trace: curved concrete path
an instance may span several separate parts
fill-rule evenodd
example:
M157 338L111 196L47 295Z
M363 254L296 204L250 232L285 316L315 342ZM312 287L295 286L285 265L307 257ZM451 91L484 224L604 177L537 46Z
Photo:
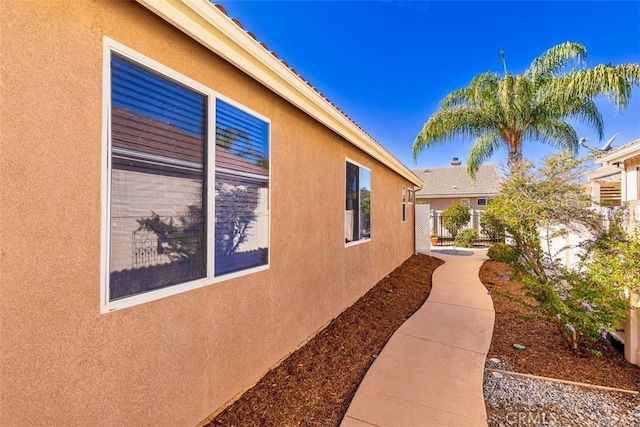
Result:
M434 273L431 292L425 304L395 332L367 373L359 387L342 422L340 427L358 427L487 426L483 389L484 364L493 333L494 311L491 298L478 278L479 268L486 259L486 251L475 252L470 256L448 255L434 251L432 255L444 260L445 264L437 268Z

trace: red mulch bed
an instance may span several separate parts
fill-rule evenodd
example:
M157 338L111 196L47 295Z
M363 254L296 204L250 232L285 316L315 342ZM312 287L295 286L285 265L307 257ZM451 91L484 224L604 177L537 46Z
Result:
M351 400L368 369L393 333L424 303L430 291L432 273L443 261L424 255L415 255L409 259L334 320L303 347L293 353L230 406L216 416L209 426L339 426ZM518 372L626 389L636 390L635 382L640 380L640 368L625 361L620 353L606 342L590 343L577 352L571 350L557 333L554 326L547 323L507 296L523 297L521 284L501 277L509 274L509 265L488 260L482 265L479 276L482 282L491 291L496 315L494 334L488 357L495 357L507 362ZM525 345L526 349L520 352L513 348L514 342ZM588 349L600 351L603 356L595 357Z
M370 366L394 332L424 303L430 291L432 271L444 261L424 255L417 255L410 258L335 319L304 346L292 354L213 420L208 426L319 426L326 427L339 425L359 385Z
M637 391L636 381L640 381L640 367L626 361L620 351L610 345L609 341L585 342L576 352L570 348L560 335L555 325L548 322L516 300L521 299L535 306L535 300L524 296L522 283L504 278L513 274L513 268L505 263L494 261L487 261L482 265L479 276L481 280L490 292L494 303L495 315L494 333L490 349L487 357L495 357L510 364L516 372ZM517 343L524 345L525 351L518 351L512 346ZM595 356L594 352L600 352L603 356Z

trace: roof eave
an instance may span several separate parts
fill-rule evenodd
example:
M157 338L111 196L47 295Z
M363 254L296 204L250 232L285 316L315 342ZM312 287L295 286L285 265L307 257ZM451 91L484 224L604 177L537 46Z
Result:
M604 166L610 165L616 163L625 161L635 157L640 156L640 138L630 143L611 151L610 153L607 153L597 157L596 162Z
M291 69L211 3L204 0L136 0L141 4L230 63L344 138L350 143L382 163L421 189L424 185L422 180L359 127Z

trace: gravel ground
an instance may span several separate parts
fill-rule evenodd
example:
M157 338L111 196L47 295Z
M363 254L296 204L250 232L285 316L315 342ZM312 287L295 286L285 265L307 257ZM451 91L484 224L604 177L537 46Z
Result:
M640 426L640 397L632 394L596 391L592 389L542 380L525 378L507 375L502 376L486 370L484 381L484 392L489 426L574 426L615 427ZM507 371L512 370L510 366L494 359L489 359L485 367Z

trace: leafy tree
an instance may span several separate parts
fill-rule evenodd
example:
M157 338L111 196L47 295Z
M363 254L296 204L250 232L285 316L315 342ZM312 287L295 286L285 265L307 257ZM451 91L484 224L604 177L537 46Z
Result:
M455 204L442 211L441 216L441 220L443 225L451 234L454 239L455 239L460 229L469 223L471 217L468 209L460 204Z
M528 294L538 302L537 308L575 350L583 339L594 340L612 330L619 321L624 320L631 306L629 296L630 292L640 290L640 234L630 234L624 229L623 209L608 217L594 209L579 180L582 175L581 160L575 159L567 152L549 158L543 166L538 168L522 162L503 183L501 192L485 210L504 225L514 241L518 256L514 265L518 271L517 278L523 282ZM563 236L570 231L587 238L581 245L582 253L580 262L570 268L561 262L551 243L554 238Z
M551 240L568 232L594 234L602 228L601 218L591 209L592 203L590 196L584 193L581 181L584 171L583 160L573 158L569 152L564 153L549 157L540 168L526 162L520 163L503 182L499 193L486 208L484 213L503 226L514 241L521 254L521 261L535 277L546 281L545 273L546 269L541 264L541 253L548 254L546 258L552 258Z
M525 139L540 142L576 154L579 147L578 135L567 120L574 119L590 125L602 140L604 136L604 123L594 101L595 97L603 95L618 108L625 109L630 99L632 86L640 84L640 67L636 62L614 66L602 64L590 69L586 68L566 70L570 62L581 63L586 60L587 54L585 47L577 43L568 42L552 47L534 60L522 74L513 74L507 70L504 55L501 51L504 74L486 72L474 77L468 87L449 93L441 103L441 109L431 116L415 139L412 149L414 160L423 149L445 142L454 137L475 138L475 142L467 156L467 172L473 177L480 164L489 159L503 144L508 149L508 168L513 169L522 159L522 144Z

